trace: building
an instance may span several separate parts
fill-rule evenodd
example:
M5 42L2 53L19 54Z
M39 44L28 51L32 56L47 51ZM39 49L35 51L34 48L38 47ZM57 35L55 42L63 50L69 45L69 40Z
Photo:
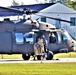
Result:
M38 20L42 21L53 24L54 25L58 28L65 28L69 33L73 35L76 40L76 29L75 31L76 27L76 11L62 4L58 3L57 3L44 9L40 11L39 15L44 15L45 16L57 18L67 20L73 22L71 23L63 22L56 20L49 19L45 17L40 17L40 19ZM33 19L37 18L38 17L40 16L33 16ZM34 18L34 17L35 17L35 18Z

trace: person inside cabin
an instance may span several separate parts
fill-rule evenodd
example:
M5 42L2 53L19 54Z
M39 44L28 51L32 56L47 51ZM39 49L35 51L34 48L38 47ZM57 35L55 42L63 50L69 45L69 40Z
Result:
M55 33L51 33L49 36L50 41L48 42L52 43L56 43L56 34Z

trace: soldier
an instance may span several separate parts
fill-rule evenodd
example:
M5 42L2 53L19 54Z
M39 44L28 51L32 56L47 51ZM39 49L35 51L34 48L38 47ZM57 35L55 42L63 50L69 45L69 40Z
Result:
M38 42L34 44L34 47L35 57L40 55L41 56L43 52L44 54L44 51L45 53L44 48L43 38L38 38Z
M35 56L39 55L43 56L43 59L45 57L45 53L47 50L47 43L46 39L44 35L42 35L39 39L38 37L38 42L34 44L34 48Z
M47 50L48 44L46 39L44 35L42 35L43 42L44 46L44 51L47 52Z

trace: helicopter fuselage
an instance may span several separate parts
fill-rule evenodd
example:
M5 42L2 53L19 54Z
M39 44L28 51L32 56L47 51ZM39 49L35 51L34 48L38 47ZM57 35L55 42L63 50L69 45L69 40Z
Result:
M23 56L24 59L26 60L27 57L25 55L26 54L30 55L29 56L33 54L34 54L34 45L37 41L40 36L44 35L48 43L47 44L47 50L51 51L53 54L59 53L63 53L67 52L65 53L69 52L74 51L73 48L73 43L71 38L68 33L62 30L58 29L44 29L40 30L42 29L39 30L33 29L35 26L31 24L23 23L23 24L21 23L17 24L17 23L15 24L12 22L6 20L6 21L1 22L0 25L0 54L24 54ZM26 58L25 59L24 57L24 56L26 57Z

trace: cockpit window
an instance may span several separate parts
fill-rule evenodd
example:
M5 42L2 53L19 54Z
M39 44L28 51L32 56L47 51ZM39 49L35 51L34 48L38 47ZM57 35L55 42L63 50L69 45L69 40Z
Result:
M71 38L69 34L65 31L63 34L63 40L65 41L66 40L70 40Z
M22 33L15 33L15 39L16 37L15 41L16 39L16 44L24 44L24 37Z

